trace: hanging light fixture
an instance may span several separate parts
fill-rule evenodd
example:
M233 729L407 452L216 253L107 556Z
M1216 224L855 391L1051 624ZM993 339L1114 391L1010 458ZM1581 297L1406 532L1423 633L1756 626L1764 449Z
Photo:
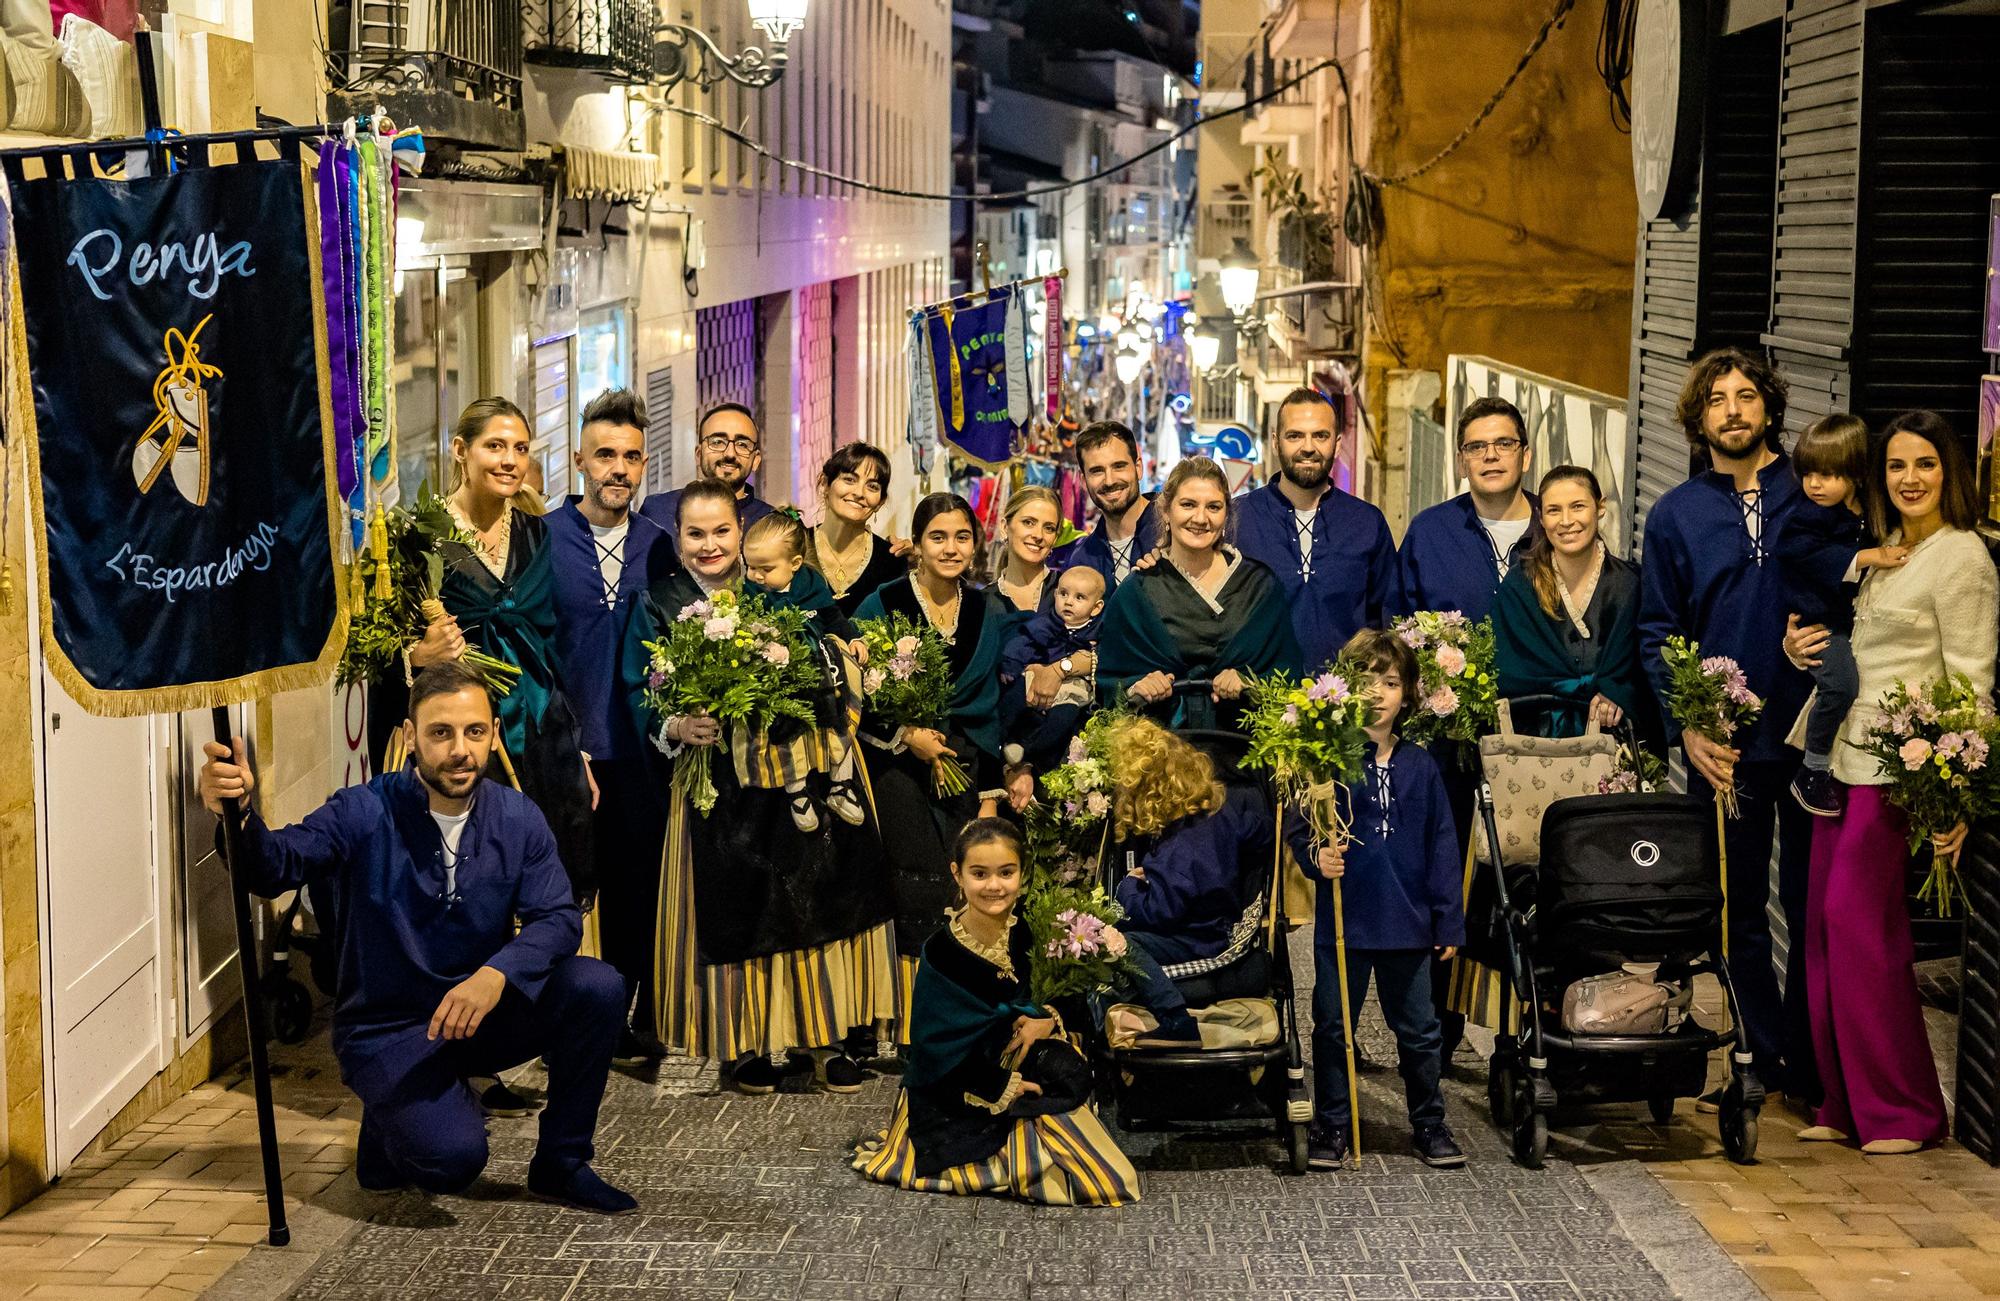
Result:
M1187 333L1187 339L1195 369L1203 375L1213 371L1218 360L1221 340L1218 334L1205 323L1197 321Z
M1143 369L1145 361L1135 349L1125 346L1114 357L1114 369L1122 385L1129 386L1135 382Z
M1219 277L1221 292L1229 311L1240 321L1249 314L1256 301L1261 269L1257 258L1243 238L1239 236L1235 240L1231 251L1220 260Z

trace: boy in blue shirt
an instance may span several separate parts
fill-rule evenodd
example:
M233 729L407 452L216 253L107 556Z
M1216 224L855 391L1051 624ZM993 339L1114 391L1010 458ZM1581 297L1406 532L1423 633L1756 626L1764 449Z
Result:
M1358 1018L1372 974L1385 1017L1396 1037L1414 1150L1431 1167L1462 1167L1466 1159L1445 1122L1440 1027L1431 992L1431 963L1453 958L1465 934L1456 834L1444 785L1435 760L1419 746L1402 744L1395 733L1420 678L1410 647L1388 632L1369 628L1353 636L1340 653L1342 666L1371 675L1376 720L1369 727L1368 777L1350 788L1351 829L1347 844L1320 847L1315 863L1322 878L1316 909L1313 1037L1315 1120L1309 1136L1308 1163L1315 1169L1336 1169L1347 1159L1350 1118L1333 909L1333 881L1342 883L1351 1020Z

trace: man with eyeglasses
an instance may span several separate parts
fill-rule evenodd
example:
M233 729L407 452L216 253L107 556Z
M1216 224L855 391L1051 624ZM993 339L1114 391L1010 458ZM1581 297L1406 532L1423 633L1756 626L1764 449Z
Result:
M1243 553L1269 567L1277 575L1292 610L1294 628L1310 672L1329 664L1348 640L1364 627L1380 627L1402 607L1394 544L1380 509L1338 488L1331 480L1339 418L1329 399L1312 388L1297 388L1286 396L1276 414L1276 442L1280 471L1267 485L1240 498L1236 541Z
M1522 487L1531 458L1524 418L1512 402L1489 396L1466 405L1456 424L1457 457L1468 491L1420 512L1409 524L1399 554L1400 577L1409 610L1458 610L1474 621L1487 616L1501 580L1525 550L1532 536L1537 500Z
M773 510L771 506L751 493L749 481L762 464L761 435L751 411L741 404L726 402L712 407L702 417L697 427L696 478L716 478L737 492L744 529ZM679 489L647 497L638 508L641 516L660 525L670 538L678 538Z
M1468 490L1421 512L1408 525L1398 558L1406 610L1458 610L1474 621L1487 616L1502 578L1526 549L1534 531L1537 498L1522 487L1531 458L1524 418L1511 401L1487 396L1465 406L1456 424L1457 459ZM1444 780L1461 860L1470 842L1478 772L1476 755L1458 741L1442 740L1431 748ZM1446 1006L1450 970L1442 963L1434 969L1432 986L1443 1038L1443 1058L1449 1063L1462 1038L1465 1017Z

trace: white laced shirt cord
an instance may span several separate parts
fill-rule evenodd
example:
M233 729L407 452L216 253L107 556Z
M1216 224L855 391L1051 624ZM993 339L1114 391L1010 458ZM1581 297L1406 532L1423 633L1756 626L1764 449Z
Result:
M603 601L607 607L615 606L624 566L623 549L630 525L629 516L615 525L604 527L589 525L595 547L602 586Z
M442 842L442 859L446 880L443 898L447 908L457 901L456 878L461 861L460 846L465 828L469 820L471 810L469 805L464 812L454 815L440 814L433 810L430 815L438 827Z

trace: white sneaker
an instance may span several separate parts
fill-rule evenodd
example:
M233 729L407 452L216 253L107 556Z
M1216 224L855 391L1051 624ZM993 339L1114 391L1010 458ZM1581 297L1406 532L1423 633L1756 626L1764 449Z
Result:
M853 826L860 826L866 821L866 814L853 785L848 782L838 782L831 787L824 801L829 809L844 822Z
M819 819L810 798L802 792L791 798L789 808L791 817L796 827L803 833L812 833L819 828Z

